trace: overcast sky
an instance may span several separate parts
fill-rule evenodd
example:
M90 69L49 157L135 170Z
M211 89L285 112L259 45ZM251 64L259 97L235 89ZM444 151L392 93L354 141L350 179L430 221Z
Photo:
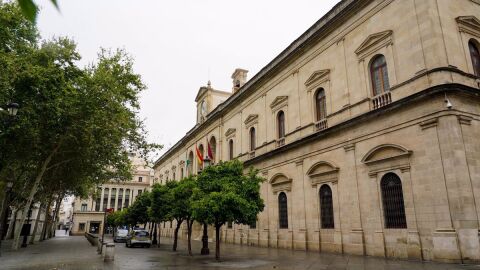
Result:
M195 125L196 115L194 99L200 86L206 85L209 78L215 89L230 91L232 86L230 77L235 68L240 67L250 71L248 78L252 78L256 73L334 6L340 0L245 0L241 1L221 0L81 0L59 0L60 13L46 0L39 0L42 9L38 19L38 24L42 37L67 36L74 39L83 58L81 65L87 64L95 60L99 48L125 48L135 59L135 71L141 75L148 88L141 96L141 115L146 121L150 141L165 144L164 151L182 138L185 133Z

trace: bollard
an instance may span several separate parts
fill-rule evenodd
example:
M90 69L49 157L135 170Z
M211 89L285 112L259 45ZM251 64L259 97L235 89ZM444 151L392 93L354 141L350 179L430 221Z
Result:
M103 243L102 242L100 238L98 238L97 249L97 253L100 254L101 252L101 248Z
M105 247L104 260L104 262L107 262L114 261L115 249L115 244L113 243L107 243Z

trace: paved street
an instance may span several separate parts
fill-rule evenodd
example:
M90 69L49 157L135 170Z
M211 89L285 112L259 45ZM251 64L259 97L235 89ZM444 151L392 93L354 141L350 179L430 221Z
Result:
M123 243L116 245L116 255L114 263L104 264L101 259L96 253L96 248L91 246L83 236L63 237L58 235L57 237L34 245L16 252L9 251L9 241L3 242L0 269L66 269L70 270L83 269L133 269L137 270L148 269L311 269L328 270L332 269L365 270L394 270L399 269L418 270L422 269L427 270L467 270L480 269L480 265L461 265L413 262L409 261L387 260L369 257L347 256L332 254L321 254L313 252L308 252L229 245L222 245L222 262L215 262L213 253L207 257L198 255L201 242L193 241L195 256L191 257L186 254L186 242L180 241L178 252L171 252L171 239L161 239L161 248L126 248ZM214 243L210 243L210 247L213 251Z

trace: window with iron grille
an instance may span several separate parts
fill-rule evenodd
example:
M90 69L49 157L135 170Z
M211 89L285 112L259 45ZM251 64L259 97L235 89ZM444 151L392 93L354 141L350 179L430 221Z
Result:
M396 229L403 228L407 228L405 212L403 195L402 184L400 178L396 174L392 173L387 173L382 177L381 184L381 189L383 205L383 209L386 228L392 228Z
M320 198L321 218L321 227L325 229L335 228L334 227L334 220L333 207L332 192L331 188L327 185L326 184L321 186L319 193Z
M283 192L281 192L278 197L279 213L279 225L280 229L287 229L288 227L288 216L287 201L287 197L285 193Z
M389 84L388 72L387 67L387 63L385 57L382 55L377 55L372 61L370 67L371 76L373 91L374 96L382 94L388 91L390 87Z
M229 141L229 160L233 160L234 154L234 144L232 139L230 140Z

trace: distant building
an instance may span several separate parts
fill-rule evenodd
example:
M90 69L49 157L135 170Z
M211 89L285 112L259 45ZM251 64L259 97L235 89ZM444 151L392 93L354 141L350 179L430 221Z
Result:
M237 159L260 170L260 175L267 179L261 186L261 194L266 206L254 225L228 224L222 228L221 241L249 245L398 258L457 262L480 261L479 223L480 203L480 0L413 1L399 0L343 0L286 48L251 79L246 79L246 70L238 69L232 75L233 89L230 93L214 90L211 86L201 87L196 98L198 112L196 125L154 164L155 176L161 183L203 170L196 157L196 149L205 156L210 144L214 161ZM195 226L193 239L201 238L201 226ZM162 234L171 235L173 231L168 224ZM292 19L302 14L292 14Z
M111 181L98 187L94 195L93 193L87 198L76 197L73 204L73 219L72 234L82 234L86 232L99 233L103 230L103 218L105 209L113 208L116 212L131 205L139 194L149 189L153 178L153 170L145 164L143 159L132 153L130 157L134 167L133 180L124 182Z

